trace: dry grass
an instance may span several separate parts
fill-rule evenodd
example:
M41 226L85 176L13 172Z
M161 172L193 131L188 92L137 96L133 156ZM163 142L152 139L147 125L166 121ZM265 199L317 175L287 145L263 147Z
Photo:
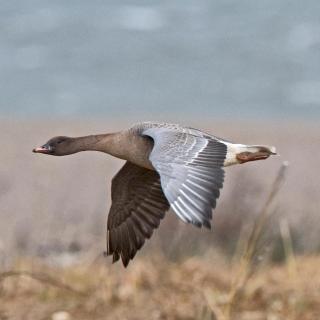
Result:
M246 242L245 248L240 259L239 264L238 273L235 275L229 297L229 301L225 309L226 318L231 320L234 307L246 284L254 271L254 258L259 252L259 243L263 234L263 232L267 225L272 214L271 207L285 180L288 163L284 162L279 170L266 201L262 208L261 212L254 223L252 229ZM285 248L289 247L291 243L288 237L286 237ZM293 256L293 252L291 250L289 254ZM290 231L287 227L287 235Z
M214 232L200 231L185 225L181 226L173 215L168 214L160 228L127 269L103 260L90 258L86 252L102 253L105 248L105 217L109 204L110 180L122 163L101 154L82 154L61 159L50 157L35 157L30 151L34 145L44 142L49 137L57 134L82 135L90 133L111 131L128 125L114 124L110 127L102 123L54 123L51 128L29 122L20 124L1 121L1 127L4 144L0 172L0 219L0 320L17 320L126 319L267 320L319 319L320 311L320 257L305 254L319 251L320 243L318 217L320 183L312 168L319 163L319 155L313 152L318 145L319 128L299 127L299 137L291 134L295 126L259 126L247 128L216 125L214 130L208 125L207 130L231 138L227 133L234 129L234 139L241 142L275 144L284 158L290 160L291 165L285 185L274 209L271 205L283 181L281 171L272 187L272 180L279 165L279 158L264 163L229 168L223 192L214 216ZM269 259L272 254L264 254L262 250L273 248L276 233L286 262L281 265L273 265ZM296 257L297 249L305 255ZM236 255L230 261L231 253L235 251ZM259 209L267 196L266 205ZM300 154L295 153L298 142ZM268 198L267 189L271 185L271 191ZM255 139L248 135L249 130Z
M210 255L206 257L190 259L180 263L172 263L158 256L148 259L138 259L126 271L119 265L107 266L99 263L88 266L79 265L65 268L53 268L39 262L20 262L15 269L29 271L20 275L2 278L1 282L0 319L19 319L24 320L51 319L52 314L58 311L66 311L71 319L216 319L224 319L224 309L229 302L228 297L232 287L231 278L239 271L236 265L231 266ZM297 258L297 268L299 277L292 279L286 265L264 268L254 273L234 303L232 319L242 320L277 319L309 319L315 320L320 313L320 257L310 257ZM38 273L42 274L41 278L30 276Z
M259 252L259 244L272 212L270 208L283 183L285 175L284 164L280 169L265 204L257 218L247 239L242 255L229 263L219 256L210 254L176 263L171 262L159 253L151 256L137 259L125 271L120 264L109 266L96 259L91 263L78 263L68 267L54 267L40 260L22 260L14 266L13 270L0 273L0 319L46 319L59 320L82 319L151 319L248 320L315 319L320 311L320 272L319 267L320 257L294 257L289 227L285 220L281 220L280 227L287 263L281 266L266 264L258 269L254 258Z

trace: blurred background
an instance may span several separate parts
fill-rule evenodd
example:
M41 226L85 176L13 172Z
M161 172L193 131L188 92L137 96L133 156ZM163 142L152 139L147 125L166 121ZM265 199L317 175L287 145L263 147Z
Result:
M100 259L105 268L110 268L111 260L102 258L105 247L105 225L110 202L110 181L124 162L99 153L82 153L63 158L47 157L30 153L32 148L42 144L55 135L77 136L121 130L139 121L165 121L195 127L236 142L251 144L275 145L281 157L227 169L225 184L213 220L213 231L201 230L182 224L172 213L168 213L160 228L134 260L140 267L155 254L168 263L183 263L189 258L209 259L210 264L222 259L230 262L237 251L240 240L247 235L261 209L282 161L289 161L288 175L272 209L274 213L264 231L264 243L259 258L266 264L285 261L285 252L279 226L281 220L288 224L294 255L318 254L320 250L319 198L320 184L318 171L320 139L319 121L320 117L320 1L213 1L209 0L145 1L103 1L14 0L1 3L0 18L0 128L1 139L0 186L0 269L10 269L21 256L40 260L59 269ZM119 264L114 270L124 271Z

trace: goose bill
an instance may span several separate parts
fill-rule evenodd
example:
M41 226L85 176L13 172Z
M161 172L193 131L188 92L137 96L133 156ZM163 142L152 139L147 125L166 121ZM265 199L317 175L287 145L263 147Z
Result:
M33 151L34 153L38 153L49 154L53 151L52 150L50 147L45 146L41 146L41 147L34 148Z

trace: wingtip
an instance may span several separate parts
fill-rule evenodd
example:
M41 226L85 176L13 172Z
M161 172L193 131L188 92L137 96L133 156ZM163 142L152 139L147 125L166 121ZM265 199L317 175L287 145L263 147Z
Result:
M116 252L113 253L113 258L112 263L114 263L118 261L120 257L118 253Z
M122 255L121 254L121 259L124 267L127 268L130 261L130 258L126 257Z
M202 222L202 226L207 229L211 230L211 222L209 220L205 220Z

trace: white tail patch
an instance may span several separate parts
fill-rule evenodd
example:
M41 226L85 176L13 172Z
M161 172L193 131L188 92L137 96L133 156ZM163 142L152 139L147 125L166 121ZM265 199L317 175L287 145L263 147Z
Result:
M236 144L235 144L223 141L224 144L227 145L227 151L226 158L224 162L224 166L228 166L240 163L237 158L237 154L244 152L250 152L252 153L261 151L263 149L270 152L270 154L276 154L276 148L273 146L252 145Z
M275 146L271 146L257 145L249 145L251 146L247 146L249 150L248 151L252 150L254 148L258 151L262 149L266 149L267 150L272 154L276 155L277 154L276 149L276 147Z

